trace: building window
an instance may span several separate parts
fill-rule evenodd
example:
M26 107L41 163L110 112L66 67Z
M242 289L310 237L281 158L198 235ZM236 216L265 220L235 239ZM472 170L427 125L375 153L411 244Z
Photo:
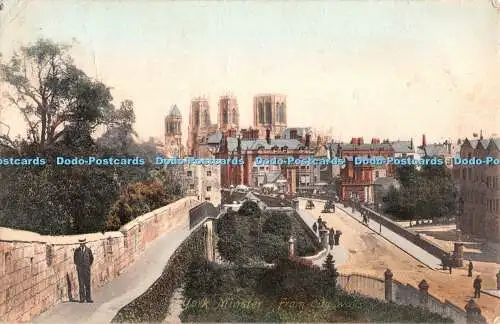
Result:
M210 201L210 197L205 197L205 201Z
M259 102L258 105L258 112L259 122L260 124L264 124L265 122L264 116L264 112L263 103Z
M190 184L189 187L191 190L194 190L194 184Z
M210 192L212 188L210 187L212 186L207 186L206 189L207 192Z
M375 178L379 178L379 171L375 171Z
M211 176L212 175L210 170L209 169L206 173L207 176Z
M271 124L272 122L272 109L271 102L266 102L265 105L265 123L267 124Z
M223 124L228 124L229 121L228 110L227 108L223 108Z
M187 175L188 177L192 177L192 171L187 171Z
M233 108L232 113L232 123L234 124L238 124L238 114L235 108Z

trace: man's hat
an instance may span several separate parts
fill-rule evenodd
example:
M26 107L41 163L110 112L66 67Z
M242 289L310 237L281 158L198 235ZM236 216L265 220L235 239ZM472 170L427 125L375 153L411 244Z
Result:
M85 243L86 242L86 238L82 238L77 241L80 243Z

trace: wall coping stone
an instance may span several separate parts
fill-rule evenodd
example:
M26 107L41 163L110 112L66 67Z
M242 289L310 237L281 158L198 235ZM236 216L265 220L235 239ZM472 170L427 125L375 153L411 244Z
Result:
M182 203L193 203L198 201L190 197L184 197L166 206L160 208L138 217L121 227L119 231L113 231L101 233L91 233L72 235L62 235L56 236L46 235L42 235L38 233L29 231L13 229L4 227L0 227L0 242L33 242L57 245L68 245L79 244L78 240L85 237L88 242L100 241L109 238L118 238L127 235L123 232L127 232L137 226L146 222L150 219L165 212L182 206Z

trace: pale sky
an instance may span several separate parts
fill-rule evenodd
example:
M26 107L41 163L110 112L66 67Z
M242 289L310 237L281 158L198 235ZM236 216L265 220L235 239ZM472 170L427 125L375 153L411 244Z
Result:
M498 132L498 114L500 106L500 9L495 9L489 0L473 1L336 1L332 0L291 2L269 1L134 1L37 0L27 1L4 0L5 8L0 14L0 50L7 59L13 50L42 37L69 43L75 38L78 42L72 53L78 66L113 88L112 92L117 104L125 98L135 102L137 120L136 129L141 137L163 137L163 118L173 104L177 104L183 115L184 142L187 138L187 125L190 101L193 96L206 95L210 100L212 122L217 121L217 98L228 92L236 96L240 105L241 127L252 125L252 98L256 93L273 92L287 94L288 126L309 126L333 130L333 135L344 140L359 136L398 139L420 138L424 132L430 141L469 136L483 128L485 135ZM0 117L17 132L24 132L18 113L7 109Z

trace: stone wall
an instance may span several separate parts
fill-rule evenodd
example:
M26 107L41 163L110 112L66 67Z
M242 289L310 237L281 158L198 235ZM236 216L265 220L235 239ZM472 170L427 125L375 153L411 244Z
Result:
M78 247L78 241L83 235L65 236L44 236L31 232L0 228L0 321L11 322L28 321L48 309L60 302L78 299L78 281L73 259L74 250ZM99 287L117 277L132 264L150 243L158 237L175 228L189 228L189 210L200 203L196 200L188 197L134 219L116 232L94 233L84 235L87 241L94 254L94 264L92 268L92 287Z

